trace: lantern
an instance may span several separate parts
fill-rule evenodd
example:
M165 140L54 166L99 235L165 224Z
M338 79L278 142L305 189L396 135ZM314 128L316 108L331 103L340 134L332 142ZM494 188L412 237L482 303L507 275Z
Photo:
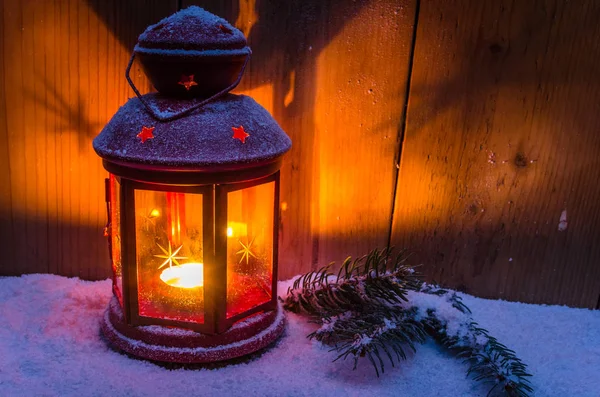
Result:
M137 95L121 108L94 141L94 147L109 174L106 191L109 221L106 229L113 272L113 297L101 326L104 334L111 343L128 353L152 360L187 363L198 363L224 360L247 354L267 346L281 334L285 319L277 301L277 273L279 206L279 172L282 156L291 146L291 141L266 110L249 97L229 93L239 82L250 54L244 35L224 20L196 7L189 7L151 26L140 36L125 75ZM141 95L129 78L129 71L136 55L158 93Z

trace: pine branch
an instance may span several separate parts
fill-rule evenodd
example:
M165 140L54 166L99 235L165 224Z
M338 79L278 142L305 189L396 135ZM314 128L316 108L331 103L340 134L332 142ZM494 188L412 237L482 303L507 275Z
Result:
M349 257L345 260L336 276L330 272L331 265L299 277L289 290L283 306L288 310L309 315L321 328L307 336L329 345L338 353L334 361L353 356L355 369L360 357L367 357L375 369L376 375L384 371L386 358L392 365L406 358L406 348L416 351L415 344L424 342L428 333L443 346L469 364L468 375L473 374L476 381L493 382L488 396L494 393L509 396L528 396L533 390L527 378L526 365L516 357L515 352L503 345L472 321L471 312L456 293L420 281L413 268L408 265L406 250L394 255L390 249L372 251L366 256L353 260ZM407 300L410 291L434 295L447 302L464 316L459 333L454 329L450 332L448 320L434 309L424 311Z
M406 359L407 355L405 350L406 346L415 353L416 349L415 344L424 342L427 336L425 329L420 321L415 320L415 310L403 310L398 308L394 310L384 310L380 312L345 313L340 316L331 319L324 323L322 327L308 336L329 345L333 345L332 351L336 351L339 355L333 360L345 359L349 356L354 357L354 369L356 368L360 357L368 357L375 369L377 376L385 371L384 357L388 359L392 367L401 360Z
M288 289L288 295L284 302L284 307L290 311L325 318L337 316L347 311L354 311L358 312L369 310L371 306L390 306L407 301L406 295L408 290L417 290L420 286L420 282L414 273L414 269L406 264L408 257L405 251L401 251L394 256L391 249L374 250L367 255L353 261L350 257L345 260L336 276L330 272L331 264L322 268L315 272L311 272L295 280L292 288Z
M334 361L353 356L355 369L360 357L367 357L374 366L377 375L385 369L385 356L393 367L397 361L406 358L405 347L415 351L415 344L424 342L426 334L423 324L415 319L414 310L405 310L401 304L407 302L407 291L420 289L420 282L414 273L414 269L406 264L407 256L405 250L394 254L391 249L372 251L367 255L355 260L347 257L336 276L330 272L330 265L296 279L283 304L287 310L312 316L314 321L323 325L320 329L307 336L333 346L332 351L339 353Z
M534 391L528 379L532 375L527 372L527 366L516 356L515 352L502 344L487 331L474 322L463 324L463 329L460 335L448 335L448 323L434 310L429 309L423 322L426 328L435 340L469 365L467 376L473 374L476 381L488 382L493 385L487 395L503 395L511 397L527 396ZM456 293L430 286L424 286L422 292L431 293L446 298L455 308L465 314L471 314L470 310L463 304L461 299Z

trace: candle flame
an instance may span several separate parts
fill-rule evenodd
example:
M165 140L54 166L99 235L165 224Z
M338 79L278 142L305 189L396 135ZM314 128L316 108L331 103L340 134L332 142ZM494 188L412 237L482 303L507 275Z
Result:
M180 288L194 288L203 286L203 263L187 263L180 265L169 267L162 271L160 278L163 282L170 286Z

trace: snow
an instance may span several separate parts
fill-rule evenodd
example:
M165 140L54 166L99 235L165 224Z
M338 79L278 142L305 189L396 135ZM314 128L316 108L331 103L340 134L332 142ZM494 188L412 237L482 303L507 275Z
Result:
M225 94L185 117L167 122L158 122L147 112L138 98L133 98L123 105L93 141L93 146L98 155L106 159L117 162L127 162L148 165L191 167L255 163L271 160L282 155L291 148L291 141L270 114L252 98L244 95ZM170 98L156 94L148 94L144 96L163 115L168 115L194 103L194 100ZM242 125L250 135L244 144L233 138L232 127ZM142 143L136 135L145 127L154 126L154 138Z
M218 353L233 348L241 347L248 344L255 343L274 331L284 319L285 313L281 309L272 324L267 328L250 338L240 341L227 344L210 347L196 347L192 348L180 347L161 347L159 350L163 352L186 353L198 353L209 352ZM136 348L141 347L150 350L156 349L156 345L151 345L138 340L131 339L118 333L120 332L114 328L109 319L109 311L104 312L104 321L113 333L118 334L120 338L132 345ZM163 333L168 333L172 335L181 335L180 330L172 328L160 327L156 327L153 329L160 328ZM111 299L110 304L118 304L115 299ZM258 315L266 316L265 312ZM150 327L141 327L147 329ZM235 328L236 324L231 328Z
M241 31L236 28L224 19L208 12L198 6L192 6L175 13L148 27L139 37L139 43L136 47L136 51L146 48L190 50L195 50L199 51L210 50L240 49L246 47L246 39Z
M99 335L99 323L111 296L111 281L90 282L50 275L26 275L21 277L0 278L0 358L0 396L7 396L224 396L329 396L336 395L359 396L484 396L488 388L465 377L467 367L430 342L417 348L417 353L396 368L386 367L386 373L377 379L368 361L362 359L356 371L352 371L352 360L333 363L334 354L317 342L306 339L306 335L319 327L299 316L287 313L288 325L284 335L273 348L254 360L217 369L187 370L169 370L145 361L131 359L108 348ZM464 303L472 310L474 319L524 360L533 376L531 380L538 396L565 396L596 397L600 395L600 312L556 306L533 305L481 299L461 294ZM451 316L456 314L440 300L416 293L410 297L422 307L435 307ZM279 291L284 294L291 285L291 281L279 283Z

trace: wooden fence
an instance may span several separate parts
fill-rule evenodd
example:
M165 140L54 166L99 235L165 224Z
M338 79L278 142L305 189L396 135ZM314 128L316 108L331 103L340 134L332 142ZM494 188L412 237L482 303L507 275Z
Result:
M95 135L132 93L122 76L131 50L143 28L182 7L197 4L235 23L248 37L254 57L237 92L249 94L270 111L294 141L282 170L280 265L282 279L330 262L390 244L410 247L427 278L479 296L595 308L599 304L600 290L600 80L596 66L600 58L600 4L592 0L565 1L443 0L231 0L227 1L129 0L0 0L0 275L44 272L93 279L109 277L107 248L101 231L105 221L103 179L106 174L90 145ZM136 85L146 91L151 90L139 67L135 74Z

